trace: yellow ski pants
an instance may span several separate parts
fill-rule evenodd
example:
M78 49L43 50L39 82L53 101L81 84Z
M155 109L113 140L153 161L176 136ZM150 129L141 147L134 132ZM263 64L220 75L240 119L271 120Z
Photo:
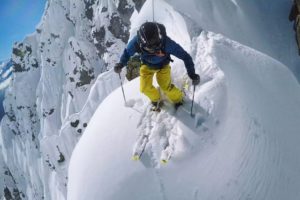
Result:
M151 69L146 65L142 64L140 70L140 91L146 95L148 97L149 97L152 102L158 102L160 99L160 94L158 90L158 89L153 86L153 77L156 72L156 78L157 82L160 87L160 88L172 103L177 103L182 101L183 95L182 91L176 87L171 83L171 69L170 65L166 65L161 69L156 70L152 69Z

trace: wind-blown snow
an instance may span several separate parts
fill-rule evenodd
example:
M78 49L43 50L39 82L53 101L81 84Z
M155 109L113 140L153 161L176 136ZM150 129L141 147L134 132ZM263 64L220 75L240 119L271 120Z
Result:
M206 30L222 34L229 38L239 42L240 43L249 46L270 56L281 62L293 71L299 82L300 80L300 58L298 55L298 50L295 38L295 33L293 29L293 23L288 21L288 16L293 2L289 0L275 0L271 1L267 0L253 0L249 1L241 0L214 1L208 0L193 0L189 1L175 0L167 0L170 4L187 18L194 20L194 23ZM195 25L191 27L195 28Z
M196 71L202 75L202 84L197 89L195 95L195 119L189 116L189 102L175 114L169 107L156 116L145 111L149 102L139 91L139 80L137 79L125 85L125 92L131 105L125 108L120 88L107 97L98 108L91 120L83 136L74 150L69 169L68 200L87 199L101 199L105 200L132 199L144 200L161 199L179 199L270 199L275 200L300 198L299 188L300 184L300 159L298 155L300 138L299 131L300 110L296 108L300 103L300 87L292 73L283 64L264 54L214 33L202 32L200 36L192 40L191 51L195 61ZM140 134L150 130L151 136L141 161L135 162L131 160L132 152ZM159 161L166 141L173 147L172 157L168 165L161 165ZM172 65L174 79L181 79L183 66L179 61ZM171 12L165 20L172 24L173 11L166 6L160 8ZM169 29L167 24L167 32L176 37L176 32ZM190 99L192 87L186 94Z

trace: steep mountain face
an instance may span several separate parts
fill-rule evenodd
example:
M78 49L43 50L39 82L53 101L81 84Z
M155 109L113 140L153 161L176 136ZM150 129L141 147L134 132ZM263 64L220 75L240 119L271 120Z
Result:
M130 0L117 1L101 0L48 0L43 17L35 32L23 41L15 44L12 51L13 73L12 82L6 93L4 102L5 114L1 124L1 143L4 160L3 166L7 169L3 171L1 176L7 176L11 178L3 181L3 192L15 199L66 199L67 169L70 156L75 145L85 128L93 111L91 110L85 114L78 114L85 105L92 86L95 82L98 75L112 68L111 63L115 63L129 36L130 18L135 9L139 9L144 1L138 1L135 8L135 3ZM105 95L116 88L116 84L108 86L102 96L97 98L97 102L101 102Z

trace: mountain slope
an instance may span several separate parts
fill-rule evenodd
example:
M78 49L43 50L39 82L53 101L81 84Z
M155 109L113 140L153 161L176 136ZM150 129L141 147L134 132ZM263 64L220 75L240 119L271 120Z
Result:
M300 111L296 109L300 102L299 86L296 80L284 65L263 54L218 35L204 32L195 41L195 50L197 71L201 71L203 76L207 81L198 88L195 95L197 107L205 110L208 115L203 118L198 128L192 126L200 117L187 119L189 114L182 110L175 115L167 110L151 120L149 115L144 115L137 111L143 111L147 105L147 99L138 93L138 79L126 85L125 90L130 98L131 107L124 107L121 90L116 90L100 105L81 139L75 149L70 164L68 198L73 200L80 199L102 199L106 200L121 199L234 199L298 199L300 195L298 188L300 184L300 175L298 171L300 164L300 160L298 156L300 138L298 134L299 127ZM144 158L139 162L130 161L132 150L140 132L149 120L152 124L150 143L146 149ZM166 167L159 164L160 141L176 137L175 149L172 159ZM203 116L203 110L197 109L198 116ZM178 68L183 66L176 65L173 67ZM167 128L170 123L173 128Z
M293 29L293 23L288 21L288 16L293 2L289 0L275 0L271 1L261 0L254 0L250 1L238 0L216 1L204 0L199 1L195 0L186 1L176 0L167 1L188 19L193 19L195 24L206 30L222 34L231 39L262 52L281 62L285 65L292 71L299 81L300 79L300 71L299 67L300 63L300 58L298 55L298 50L295 38L295 33Z
M99 74L107 71L112 68L111 63L116 62L119 53L129 38L129 19L136 6L131 0L125 1L91 0L82 1L48 0L45 9L44 14L34 33L28 36L21 42L16 43L12 50L13 73L12 82L6 92L4 101L5 115L1 122L1 149L4 159L3 172L2 176L10 175L14 181L15 185L8 183L3 185L1 191L5 190L12 194L17 190L22 199L66 199L67 174L68 164L73 148L83 132L94 109L87 114L83 115L78 114L86 104L91 88ZM111 85L110 90L102 91L103 97L117 86ZM101 98L96 100L101 103Z

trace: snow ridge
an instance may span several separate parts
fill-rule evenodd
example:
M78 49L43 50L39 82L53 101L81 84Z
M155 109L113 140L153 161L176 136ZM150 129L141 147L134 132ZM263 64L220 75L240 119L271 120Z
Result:
M202 109L196 110L196 115L202 116L198 128L192 128L196 125L184 109L173 115L171 109L166 107L164 111L156 116L144 114L136 111L147 107L147 99L134 92L138 87L138 79L126 84L125 89L131 97L131 107L124 107L121 101L121 89L115 91L100 105L81 139L75 149L72 158L69 171L69 199L80 199L97 197L108 200L119 199L181 199L279 199L285 198L294 199L300 197L297 187L300 183L298 169L300 162L297 156L299 148L296 144L300 139L298 135L300 112L294 109L300 102L300 94L291 94L300 89L294 76L280 63L266 55L217 34L203 32L197 39L194 47L197 51L196 63L201 61L201 67L196 69L203 72L205 81L196 91L195 97L197 106ZM170 162L166 167L157 162L166 140L171 139L163 134L170 134L169 129L177 133L174 151ZM131 151L143 130L150 131L149 141L141 161L137 163L130 160ZM88 185L100 185L104 187L90 187L79 192L78 188L83 181ZM279 79L284 80L285 86L274 81ZM111 102L118 102L115 107L109 107ZM101 156L94 157L96 152L103 152ZM110 116L117 111L119 116ZM203 110L209 115L203 117ZM118 124L118 127L111 127L111 124ZM260 96L259 102L255 99Z

